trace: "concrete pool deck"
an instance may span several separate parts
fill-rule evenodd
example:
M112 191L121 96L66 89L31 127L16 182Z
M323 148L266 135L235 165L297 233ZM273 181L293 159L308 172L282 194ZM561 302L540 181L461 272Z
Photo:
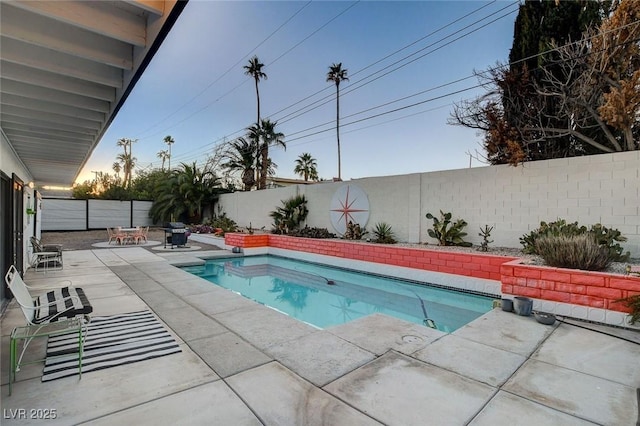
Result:
M67 279L84 288L97 316L150 309L163 321L181 345L182 353L84 374L81 380L73 377L41 383L42 365L27 366L18 373L12 396L8 396L8 359L9 335L13 327L25 324L22 314L13 301L2 317L2 424L29 424L43 421L29 418L30 409L55 409L56 417L50 424L103 424L350 425L364 424L417 425L433 424L470 425L516 424L520 425L597 424L636 425L639 416L640 348L638 344L568 324L540 325L531 317L522 317L496 309L450 334L378 314L322 331L227 291L172 266L192 262L196 256L230 256L229 252L154 253L140 247L63 252L65 269L44 274L28 270L24 281L37 288ZM596 329L640 343L640 332L593 325ZM35 356L44 352L44 342L36 342L28 351ZM27 419L16 419L13 413L25 408Z

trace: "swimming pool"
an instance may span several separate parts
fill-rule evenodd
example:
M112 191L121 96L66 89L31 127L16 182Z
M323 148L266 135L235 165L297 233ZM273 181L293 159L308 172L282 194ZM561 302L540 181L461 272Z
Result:
M446 332L451 332L491 310L493 299L488 296L467 293L386 277L269 255L215 259L207 260L204 265L183 267L184 270L300 320L320 328L324 328L345 323L373 313L382 313L408 321L433 327Z

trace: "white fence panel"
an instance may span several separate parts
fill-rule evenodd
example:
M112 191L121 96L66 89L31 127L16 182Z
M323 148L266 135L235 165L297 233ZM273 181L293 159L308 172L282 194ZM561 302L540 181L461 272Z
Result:
M86 200L56 199L42 199L42 209L41 213L42 217L42 230L58 230L62 231L67 230L86 230L86 223L87 205Z
M89 202L89 219L88 223L89 229L95 229L120 226L125 227L131 227L131 201L107 200L102 200L92 199L87 202Z
M152 201L144 201L132 200L132 226L153 226L154 224L152 220L149 216L149 212L153 203Z

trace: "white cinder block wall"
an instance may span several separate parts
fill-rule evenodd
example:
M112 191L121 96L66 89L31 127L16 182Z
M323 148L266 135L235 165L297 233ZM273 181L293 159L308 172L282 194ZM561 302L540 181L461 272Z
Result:
M307 195L310 213L307 220L308 226L325 227L332 231L329 215L329 208L333 194L341 185L354 184L363 189L368 196L370 207L370 217L366 226L369 231L379 222L389 222L400 241L415 242L435 242L426 235L433 222L426 218L426 213L452 212L455 218L462 218L468 222L466 240L480 244L479 228L487 224L494 227L492 234L493 246L520 247L519 238L539 226L540 221L552 221L561 218L587 226L597 223L620 230L629 240L622 245L636 257L640 257L640 151L630 152L531 162L519 167L495 166L394 176L365 178L342 182L332 182L243 193L225 194L220 197L220 207L242 227L247 226L272 228L269 213L284 200L298 193Z

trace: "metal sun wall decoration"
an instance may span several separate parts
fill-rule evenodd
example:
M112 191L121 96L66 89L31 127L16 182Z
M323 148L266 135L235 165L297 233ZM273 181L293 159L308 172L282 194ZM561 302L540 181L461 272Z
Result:
M369 218L369 202L366 193L356 185L348 184L337 189L332 198L330 206L330 217L331 223L334 229L340 236L346 232L349 221L359 224L363 229L366 225Z

